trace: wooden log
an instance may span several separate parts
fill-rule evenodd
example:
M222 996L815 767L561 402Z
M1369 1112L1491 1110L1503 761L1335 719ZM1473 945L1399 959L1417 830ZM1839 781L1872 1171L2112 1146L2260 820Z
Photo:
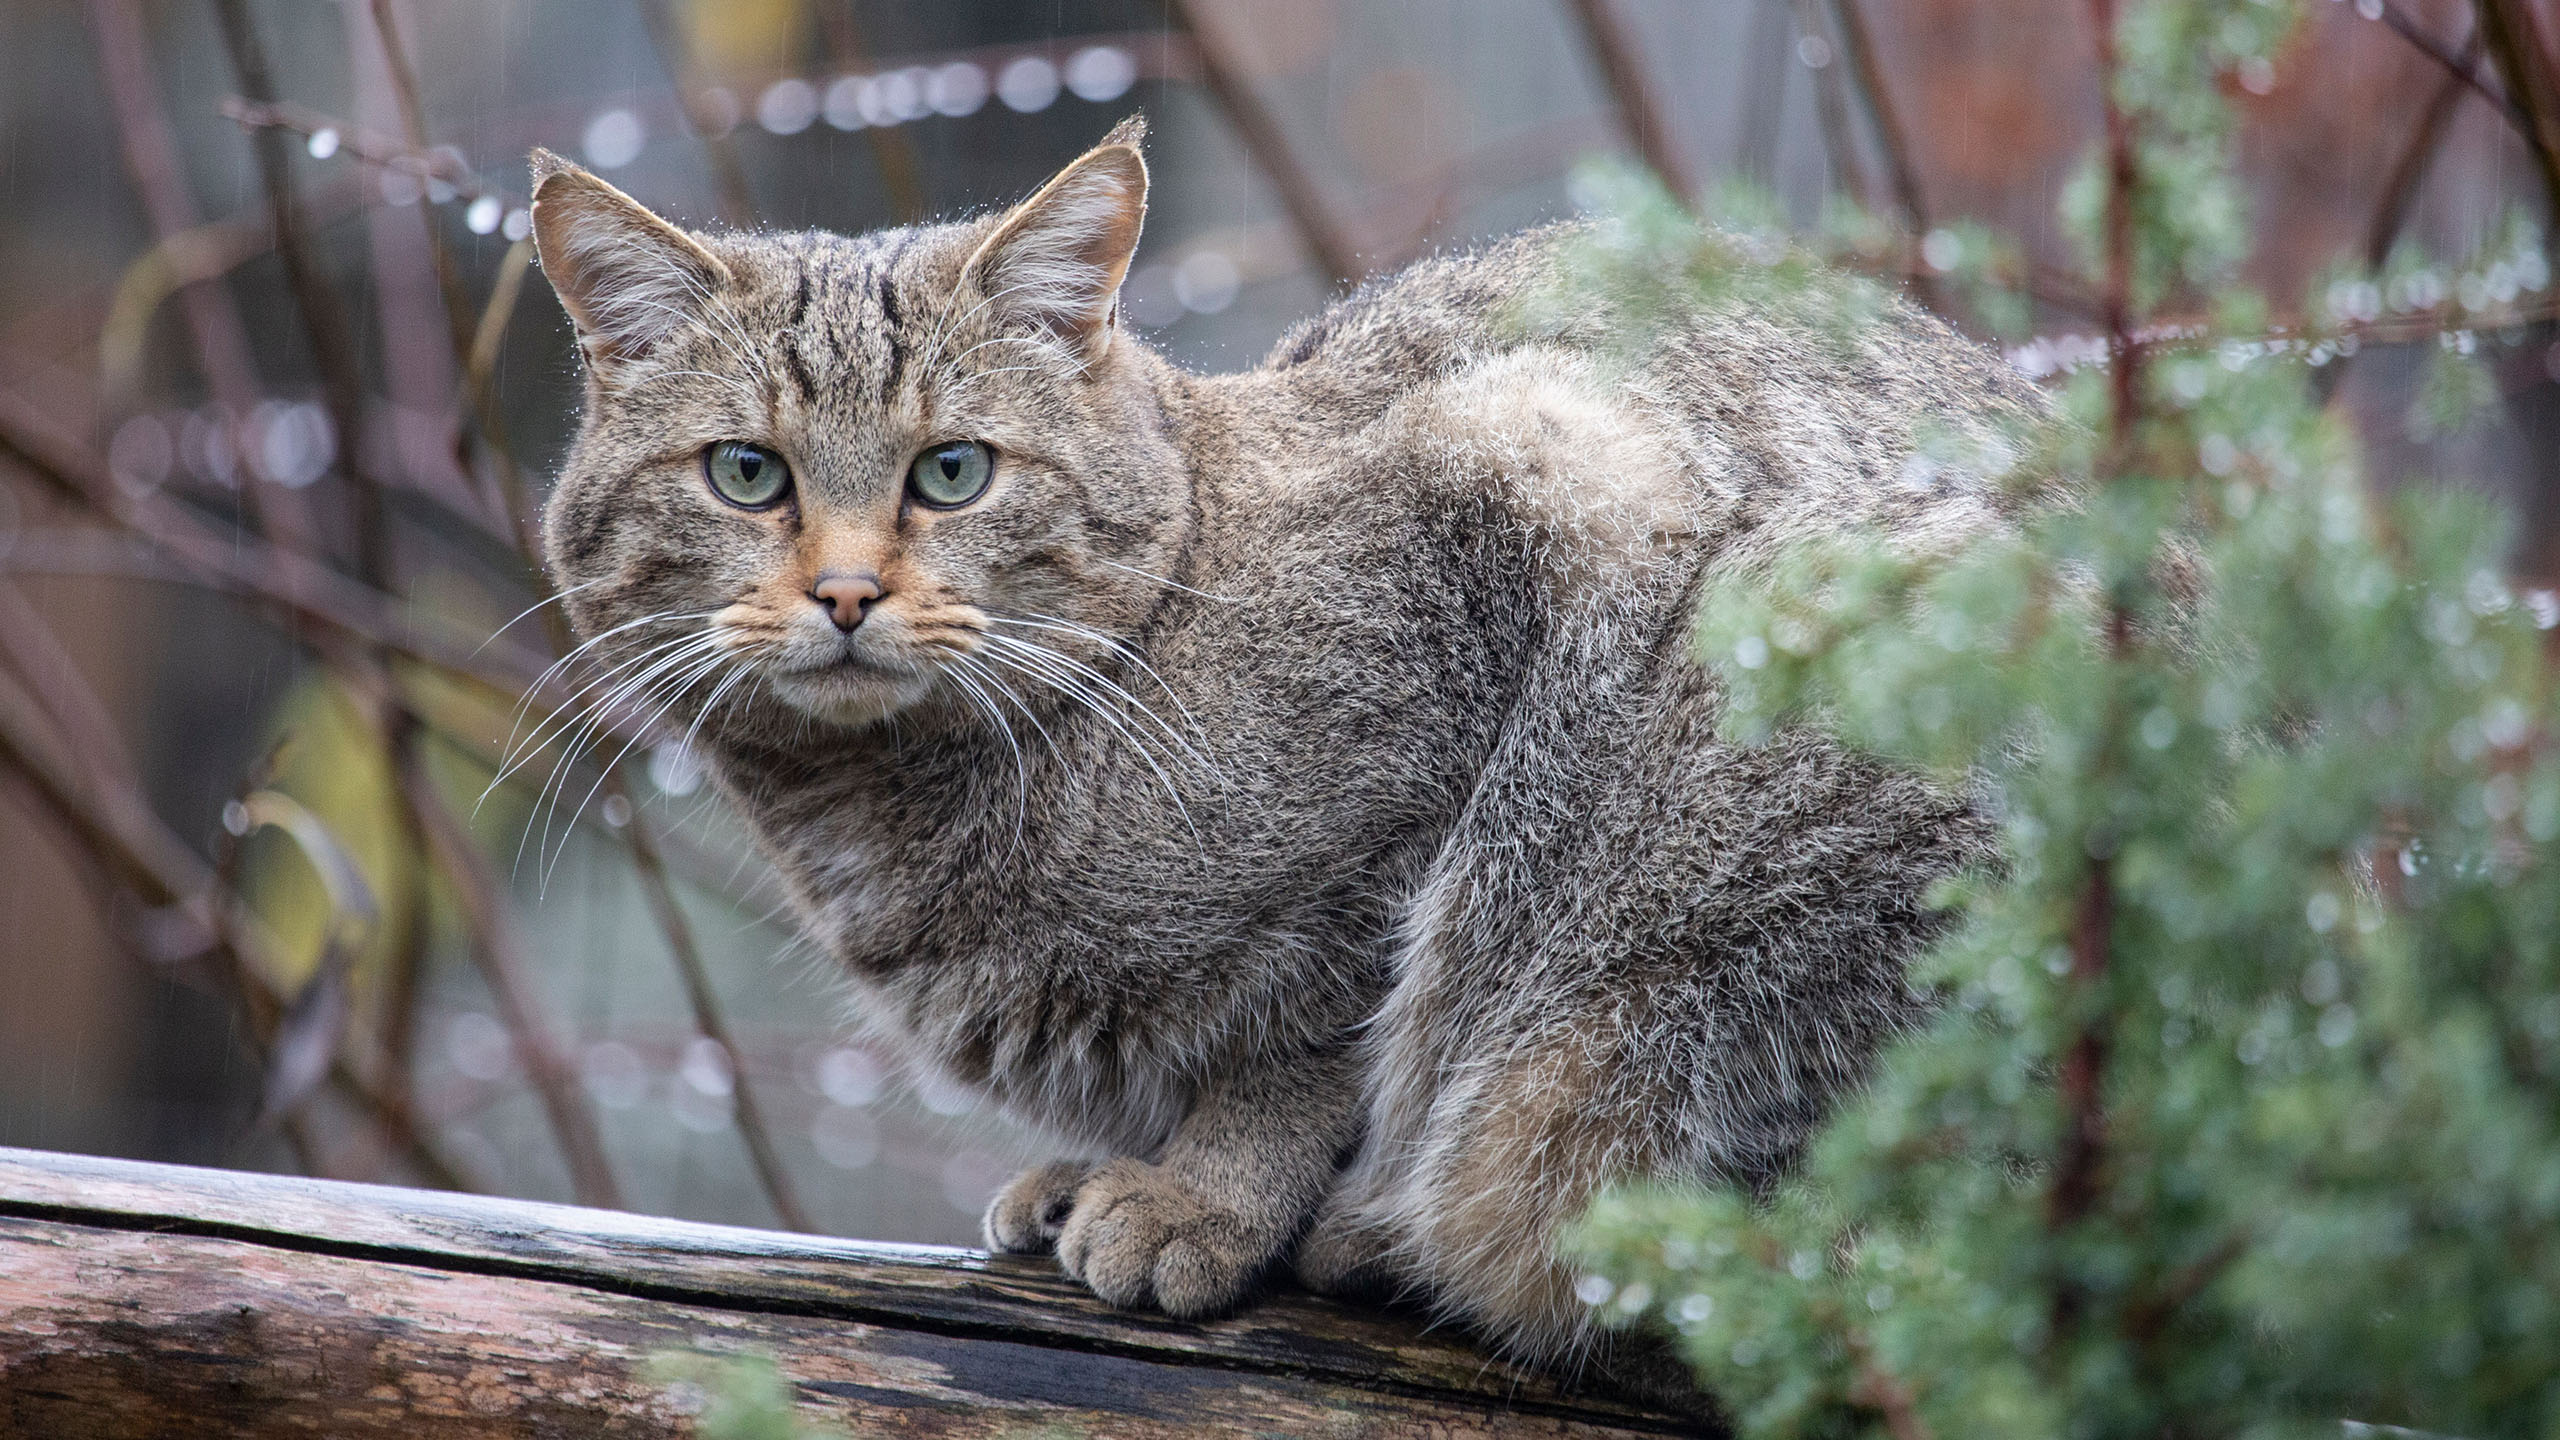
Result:
M1341 1436L1562 1437L1694 1433L1692 1424L1607 1397L1566 1393L1394 1315L1360 1311L1285 1290L1226 1320L1194 1325L1106 1308L1044 1261L793 1235L503 1199L0 1149L0 1437L325 1436L333 1440L692 1436L701 1395L651 1369L667 1351L767 1356L787 1380L799 1420L846 1435L1168 1437L1228 1433Z

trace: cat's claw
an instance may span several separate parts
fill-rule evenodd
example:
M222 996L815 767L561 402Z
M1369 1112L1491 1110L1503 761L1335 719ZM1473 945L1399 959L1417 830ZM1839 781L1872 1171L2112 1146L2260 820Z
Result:
M1242 1219L1202 1201L1166 1172L1140 1161L1119 1158L1097 1167L1082 1185L1056 1246L1061 1266L1107 1302L1127 1309L1152 1304L1174 1318L1201 1318L1233 1308L1268 1257L1264 1248L1250 1243Z
M1036 1166L1015 1176L995 1195L985 1214L981 1230L988 1248L999 1253L1044 1254L1053 1251L1075 1202L1077 1190L1093 1167L1089 1161L1059 1160Z

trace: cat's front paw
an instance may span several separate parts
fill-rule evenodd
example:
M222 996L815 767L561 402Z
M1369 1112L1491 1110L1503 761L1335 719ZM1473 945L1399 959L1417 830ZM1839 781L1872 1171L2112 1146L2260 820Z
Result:
M1078 1188L1092 1169L1090 1161L1051 1161L1018 1174L997 1193L985 1213L982 1228L987 1247L999 1253L1042 1254L1053 1250L1075 1203Z
M1253 1244L1242 1218L1205 1202L1161 1168L1131 1159L1116 1159L1097 1167L1082 1185L1056 1245L1061 1266L1111 1304L1132 1309L1150 1302L1174 1318L1199 1318L1232 1308L1269 1257L1267 1246Z

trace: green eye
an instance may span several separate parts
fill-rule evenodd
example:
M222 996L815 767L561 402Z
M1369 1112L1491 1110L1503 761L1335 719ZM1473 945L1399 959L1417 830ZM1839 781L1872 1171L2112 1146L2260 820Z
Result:
M911 493L922 503L935 508L955 508L970 503L983 493L991 479L993 458L987 446L974 442L955 442L923 451L912 463L908 482Z
M710 446L704 453L703 463L707 482L721 498L742 508L754 510L766 509L779 502L790 490L791 476L786 462L771 449L739 441L723 441Z

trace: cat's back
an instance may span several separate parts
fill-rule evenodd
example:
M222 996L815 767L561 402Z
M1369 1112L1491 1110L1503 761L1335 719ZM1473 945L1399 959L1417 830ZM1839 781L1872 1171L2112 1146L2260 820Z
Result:
M1431 257L1357 291L1285 334L1259 368L1227 379L1227 402L1270 438L1240 461L1285 495L1324 490L1354 506L1395 490L1438 505L1481 496L1517 516L1549 542L1548 552L1584 568L1616 557L1739 546L1754 555L1788 539L1867 522L1922 544L1996 525L2011 497L1996 481L2049 406L2000 356L1898 297L1871 294L1852 324L1821 304L1759 304L1660 284L1639 307L1587 279L1599 238L1590 224L1566 222L1524 232L1477 250Z

